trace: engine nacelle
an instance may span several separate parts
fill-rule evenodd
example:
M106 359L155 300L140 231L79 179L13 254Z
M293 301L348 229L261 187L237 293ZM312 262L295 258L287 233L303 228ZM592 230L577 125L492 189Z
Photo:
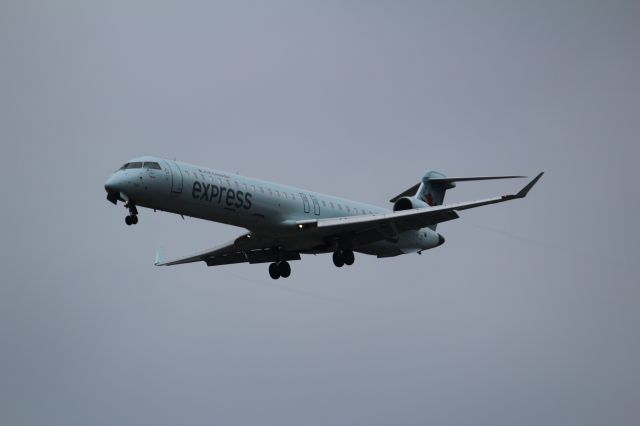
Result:
M398 211L407 210L425 207L429 206L428 204L414 197L402 197L395 202L393 206L393 212Z

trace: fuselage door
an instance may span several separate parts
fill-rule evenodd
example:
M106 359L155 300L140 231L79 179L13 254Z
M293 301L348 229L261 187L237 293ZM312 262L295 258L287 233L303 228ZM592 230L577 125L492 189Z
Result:
M165 161L169 166L171 173L171 193L181 193L183 188L183 175L181 170L177 163L173 161Z
M304 212L307 213L311 212L310 211L310 206L309 201L306 195L307 194L301 193L298 194L301 196L303 203Z
M310 195L310 197L313 203L314 209L314 214L316 215L320 215L320 205L317 198L314 195Z

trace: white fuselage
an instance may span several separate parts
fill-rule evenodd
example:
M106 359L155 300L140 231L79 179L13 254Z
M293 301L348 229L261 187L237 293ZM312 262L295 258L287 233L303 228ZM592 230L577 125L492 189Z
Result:
M142 157L130 161L127 165L134 165L117 171L106 181L105 187L108 192L119 192L139 206L232 225L245 228L256 234L286 237L287 244L301 252L315 253L333 251L330 242L314 240L303 234L296 238L294 222L302 220L388 213L390 210L367 204L319 193L190 164L154 157ZM439 246L439 235L428 227L418 230L401 232L392 238L352 248L357 251L382 257L414 252ZM147 163L158 164L160 168L147 168L142 165Z

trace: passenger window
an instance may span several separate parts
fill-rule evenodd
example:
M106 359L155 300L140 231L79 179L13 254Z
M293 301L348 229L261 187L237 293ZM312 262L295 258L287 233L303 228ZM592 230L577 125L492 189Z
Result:
M322 204L324 208L325 207L326 209L327 206L325 200L322 200Z
M280 195L280 194L278 190L274 191L276 192L276 195L279 199Z
M255 185L251 185L252 190L253 190L255 193L256 189Z
M236 181L234 181L234 183L237 189L238 188L240 187L240 186L238 182Z
M330 202L330 205L332 209L335 209L335 207L333 203L334 202Z
M338 204L338 209L341 210L342 210L342 208L341 204L338 203L337 206Z
M142 162L131 162L133 163L129 163L126 165L126 169L133 169L142 168Z
M261 187L259 188L261 193L264 193L264 191L263 187Z
M269 187L268 189L269 195L273 196L273 193L271 189Z

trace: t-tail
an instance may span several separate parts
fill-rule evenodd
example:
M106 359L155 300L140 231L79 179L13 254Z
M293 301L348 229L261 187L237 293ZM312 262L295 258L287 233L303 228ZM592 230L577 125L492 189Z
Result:
M526 176L486 176L464 177L449 177L437 171L428 171L423 177L421 181L390 200L394 205L393 210L395 211L412 209L431 206L432 207L443 205L446 191L456 187L456 182L505 179L522 178ZM437 225L433 225L428 227L435 231Z

